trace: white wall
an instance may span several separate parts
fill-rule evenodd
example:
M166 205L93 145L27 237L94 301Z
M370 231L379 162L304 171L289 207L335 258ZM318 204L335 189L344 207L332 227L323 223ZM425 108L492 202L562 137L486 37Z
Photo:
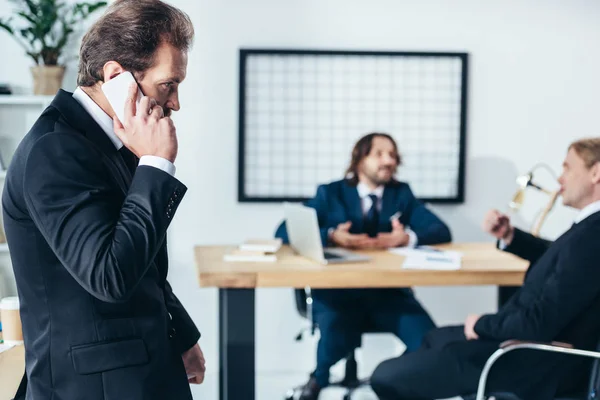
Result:
M450 224L456 241L490 240L479 231L483 214L490 206L505 209L514 189L514 177L539 161L547 162L558 173L568 143L577 138L599 134L600 66L600 3L593 0L504 1L444 0L304 1L246 0L175 0L171 2L188 12L196 25L197 42L190 56L187 81L182 87L182 110L176 117L180 143L177 176L190 188L170 230L171 282L203 333L202 343L207 357L211 384L194 389L199 398L214 398L218 368L217 331L217 291L197 288L192 248L198 244L236 243L249 236L271 236L282 215L280 206L237 204L237 104L238 48L247 47L330 49L464 51L470 54L468 129L467 197L464 205L431 207ZM314 342L293 343L293 336L304 323L295 313L290 289L267 289L257 291L257 363L260 374L276 376L310 371L314 361ZM495 302L495 289L485 288L418 288L419 295L438 323L460 323L469 312L493 311ZM28 61L6 35L0 34L3 52L11 61L0 65L0 79L29 87ZM399 350L393 338L383 336L366 338L363 369L368 372L380 358ZM551 216L543 232L554 237L569 226L574 213L559 206ZM536 211L532 203L545 201L542 196L531 195L530 204L516 220L526 228ZM73 89L72 73L64 86ZM0 14L7 8L7 1L0 1ZM552 183L547 175L540 178L546 183Z

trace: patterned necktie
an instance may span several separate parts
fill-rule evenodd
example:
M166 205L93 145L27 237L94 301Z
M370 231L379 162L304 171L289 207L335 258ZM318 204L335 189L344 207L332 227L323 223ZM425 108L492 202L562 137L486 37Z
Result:
M128 149L124 146L118 150L120 154L131 173L133 175L138 165L139 159Z
M378 203L378 198L375 194L370 194L369 197L372 201L371 207L367 213L364 220L365 232L371 237L376 237L378 233L379 217L379 212L377 207Z

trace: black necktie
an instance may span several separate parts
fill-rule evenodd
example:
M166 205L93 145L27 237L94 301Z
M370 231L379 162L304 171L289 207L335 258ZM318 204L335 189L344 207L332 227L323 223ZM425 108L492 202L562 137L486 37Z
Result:
M379 212L377 207L378 203L378 197L374 194L370 194L369 197L372 201L372 205L365 217L364 223L365 227L365 232L371 237L376 237L378 233L379 217Z
M119 150L120 154L131 173L132 175L134 174L137 167L139 161L137 157L128 149L124 146Z

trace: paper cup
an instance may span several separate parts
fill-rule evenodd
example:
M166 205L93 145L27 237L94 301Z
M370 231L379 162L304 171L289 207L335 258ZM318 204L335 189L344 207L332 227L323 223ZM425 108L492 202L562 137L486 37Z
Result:
M0 317L2 324L2 331L4 343L11 345L16 345L23 344L22 328L19 309L19 301L18 297L5 297L0 302Z

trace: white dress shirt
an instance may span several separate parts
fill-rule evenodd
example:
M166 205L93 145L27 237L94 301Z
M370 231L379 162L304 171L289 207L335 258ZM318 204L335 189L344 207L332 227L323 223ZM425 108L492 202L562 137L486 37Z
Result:
M596 201L586 206L581 210L580 211L574 221L576 223L578 223L582 221L591 215L599 211L600 211L600 201Z
M376 189L372 190L366 184L362 183L358 183L357 188L358 193L361 200L363 215L364 217L372 207L372 201L369 195L374 194L377 198L377 203L376 207L380 212L382 208L382 200L384 189L383 185L377 187ZM418 240L417 235L409 227L405 227L405 232L409 235L409 240L406 246L412 248L416 247Z
M122 148L123 144L114 131L112 118L107 114L79 87L78 87L73 94L73 98L81 104L82 106L107 135L118 151ZM173 176L175 175L176 169L173 163L168 160L161 157L150 155L143 155L139 161L139 166L144 165L157 168Z
M588 205L581 209L574 220L575 223L578 223L582 221L593 214L600 211L600 201L596 201ZM506 242L502 239L500 239L498 247L503 251L507 246Z

